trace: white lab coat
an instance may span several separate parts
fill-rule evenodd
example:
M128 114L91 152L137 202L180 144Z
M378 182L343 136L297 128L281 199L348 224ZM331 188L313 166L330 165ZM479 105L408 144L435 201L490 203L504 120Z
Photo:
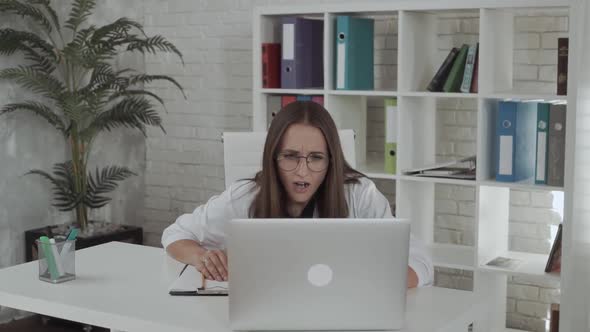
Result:
M236 182L221 194L210 198L208 202L198 207L190 214L183 214L172 224L165 229L162 236L162 243L164 248L176 241L186 239L195 240L208 249L225 247L225 227L228 221L237 218L248 218L250 206L256 194L254 182L242 180ZM349 218L393 218L388 201L369 178L360 178L358 183L346 184L346 199L349 210ZM409 253L409 265L417 274L419 281L419 286L429 285L433 283L434 270L430 256L423 244L411 235Z

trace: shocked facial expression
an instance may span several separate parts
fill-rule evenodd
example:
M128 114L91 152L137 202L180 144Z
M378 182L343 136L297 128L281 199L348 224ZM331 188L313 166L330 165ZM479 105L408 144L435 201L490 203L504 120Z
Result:
M323 134L320 129L306 124L293 124L288 127L283 136L281 141L276 159L278 170L282 184L288 194L289 202L293 204L304 205L310 200L323 182L327 172L330 160L326 141Z

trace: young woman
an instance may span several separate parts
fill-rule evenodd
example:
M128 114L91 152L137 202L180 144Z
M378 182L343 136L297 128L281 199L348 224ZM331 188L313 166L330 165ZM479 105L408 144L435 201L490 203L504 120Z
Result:
M225 251L225 225L230 219L238 218L393 218L387 199L378 190L372 181L348 165L344 158L336 126L328 112L319 104L312 102L295 102L286 106L275 116L268 131L263 154L262 169L253 179L238 181L224 192L195 209L194 213L182 215L163 232L162 243L169 255L181 262L192 265L207 278L222 281L228 278L227 257ZM410 243L408 277L408 288L431 284L433 279L433 267L429 256L421 244L411 236Z

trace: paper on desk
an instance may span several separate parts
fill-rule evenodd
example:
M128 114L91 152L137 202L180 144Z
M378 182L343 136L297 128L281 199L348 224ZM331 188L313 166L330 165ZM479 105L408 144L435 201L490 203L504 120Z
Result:
M170 285L169 289L169 293L174 294L184 294L188 295L192 294L196 295L198 293L198 289L202 287L202 277L200 273L192 266L187 266L183 271L181 275ZM219 282L212 280L206 280L206 290L228 290L228 282Z

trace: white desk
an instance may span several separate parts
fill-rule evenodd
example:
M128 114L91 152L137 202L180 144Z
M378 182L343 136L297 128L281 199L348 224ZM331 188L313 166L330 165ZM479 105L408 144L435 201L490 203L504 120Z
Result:
M77 251L76 263L77 280L55 285L38 280L38 267L36 261L7 268L0 270L0 305L113 329L131 332L228 332L228 297L180 297L167 295L167 287L183 266L168 258L162 249L115 242ZM408 297L407 328L403 332L452 331L467 331L468 324L484 313L484 305L476 303L474 293L433 287L409 291Z

